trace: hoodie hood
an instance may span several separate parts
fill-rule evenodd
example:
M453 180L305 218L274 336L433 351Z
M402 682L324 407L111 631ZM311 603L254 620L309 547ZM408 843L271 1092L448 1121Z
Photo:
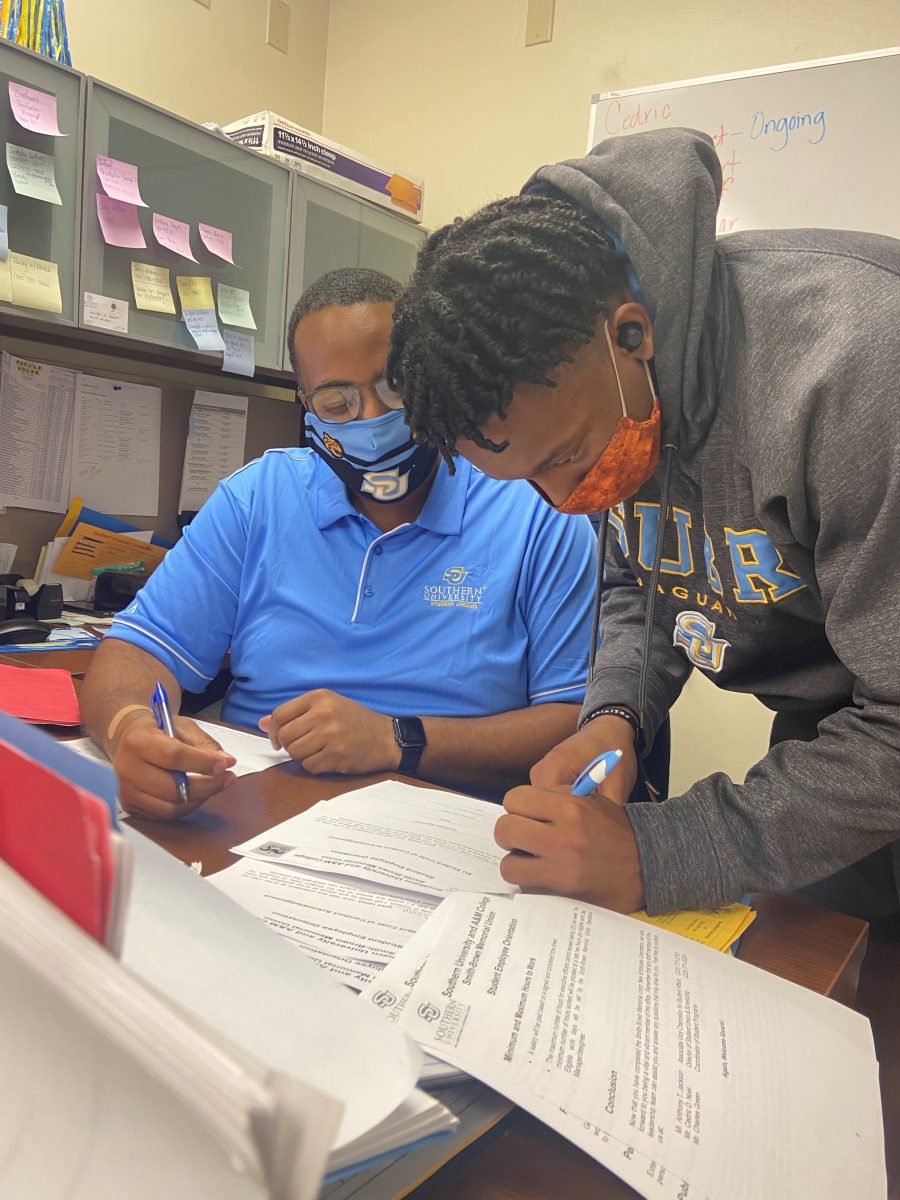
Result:
M698 384L698 365L715 255L716 215L721 189L721 167L711 139L707 135L687 129L664 129L604 140L586 157L540 168L522 190L562 195L598 217L624 251L636 273L641 293L653 316L656 372L662 409L663 439L688 456L702 441L716 405L710 388L701 396Z

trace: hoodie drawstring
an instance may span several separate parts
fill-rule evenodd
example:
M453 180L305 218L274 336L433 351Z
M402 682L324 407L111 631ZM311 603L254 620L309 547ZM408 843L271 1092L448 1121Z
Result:
M643 631L643 641L638 696L639 743L636 747L639 775L652 800L659 801L659 794L648 778L643 759L649 748L646 736L646 699L658 581L660 573L665 530L668 514L671 471L675 445L666 443L663 448L665 455L659 514ZM601 516L598 537L598 566L589 654L589 682L593 683L595 675L595 660L601 608L608 529L608 510L604 510Z

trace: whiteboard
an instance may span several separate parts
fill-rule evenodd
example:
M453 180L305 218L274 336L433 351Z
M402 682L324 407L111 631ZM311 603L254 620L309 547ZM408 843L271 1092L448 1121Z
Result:
M719 234L752 228L818 227L854 229L900 237L900 142L897 119L900 102L900 51L899 47L862 54L595 95L592 99L589 148L606 139L648 129L687 127L701 130L713 137L723 170L723 194L718 215Z

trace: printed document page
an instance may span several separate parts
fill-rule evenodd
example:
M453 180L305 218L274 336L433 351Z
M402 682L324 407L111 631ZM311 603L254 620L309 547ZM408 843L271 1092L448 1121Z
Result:
M208 881L284 937L302 947L306 955L351 987L360 988L371 981L428 918L438 902L432 898L309 872L297 868L245 859L209 877Z
M500 811L497 805L458 794L417 787L395 781L387 781L339 795L233 848L231 852L265 861L276 861L313 870L350 876L440 898L458 890L510 894L518 889L504 882L498 868L504 853L493 841L492 832Z
M83 498L86 504L101 512L156 516L158 512L161 403L161 388L79 374L76 381L75 398L74 442L71 473L71 494Z
M199 510L220 481L238 469L244 462L245 442L248 402L248 398L197 390L192 405L178 508L179 512Z
M554 897L456 895L443 902L432 919L443 922L436 943L424 925L366 994L405 995L405 981L423 962L417 939L425 944L427 960L406 1001L400 1023L424 1048L483 1081L551 1125L624 1178L645 1196L680 1195L670 1177L689 1182L691 1196L752 1200L759 1196L884 1198L885 1182L878 1072L868 1021L841 1005L686 939L589 905Z
M72 424L76 372L22 359L4 352L0 377L0 505L31 508L43 511L64 513L68 507Z

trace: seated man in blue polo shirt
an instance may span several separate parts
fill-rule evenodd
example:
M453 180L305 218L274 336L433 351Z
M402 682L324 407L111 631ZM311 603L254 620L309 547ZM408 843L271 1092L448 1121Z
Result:
M265 733L312 774L396 771L491 795L527 779L531 765L574 731L584 692L595 538L586 518L574 521L553 511L525 482L497 482L460 459L454 476L431 448L412 442L400 398L386 386L384 371L398 283L375 271L348 269L329 273L306 290L292 314L288 336L309 448L271 450L223 481L136 598L116 619L93 661L80 695L84 725L115 763L123 805L132 813L164 819L183 817L227 784L234 761L188 717L176 718L177 741L160 734L148 705L157 679L166 686L175 712L183 690L203 692L229 650L232 678L221 719ZM190 803L180 803L171 771L189 772Z

